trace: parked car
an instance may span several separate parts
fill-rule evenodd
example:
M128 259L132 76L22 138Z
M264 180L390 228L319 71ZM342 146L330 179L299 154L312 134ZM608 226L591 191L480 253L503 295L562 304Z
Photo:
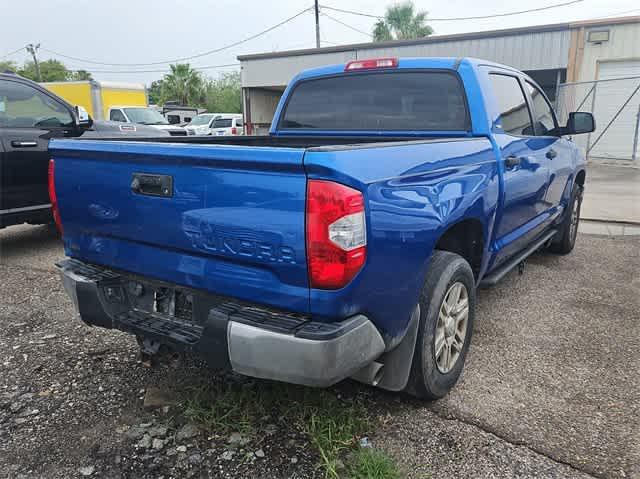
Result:
M212 135L212 127L213 121L223 115L222 113L202 113L193 118L185 127L187 134L192 136L197 135L201 136L206 135Z
M109 108L109 112L108 117L110 121L129 123L144 125L168 132L172 136L186 136L186 130L182 127L170 124L168 120L159 112L153 108L149 107L131 106L114 106Z
M567 255L574 248L586 171L584 154L568 136L594 131L593 117L588 113L571 112L567 125L561 126L543 90L528 76L512 68L482 60L446 58L382 59L356 61L305 71L294 78L281 99L268 137L247 136L170 139L174 143L56 140L52 144L51 192L69 259L60 263L64 284L85 323L136 334L144 354L155 354L164 347L203 354L214 366L257 377L313 386L328 386L349 377L393 391L406 391L423 398L440 398L453 387L461 373L473 332L477 287L493 285L540 248ZM97 169L109 172L109 182L94 173Z
M83 107L74 107L47 89L34 82L14 74L0 74L0 228L21 223L44 224L53 222L48 191L48 166L50 157L48 147L50 138L139 136L152 137L164 136L169 134L141 125L124 125L112 122L93 121Z
M213 120L211 127L211 135L222 136L229 136L244 135L243 116L239 114L225 114Z

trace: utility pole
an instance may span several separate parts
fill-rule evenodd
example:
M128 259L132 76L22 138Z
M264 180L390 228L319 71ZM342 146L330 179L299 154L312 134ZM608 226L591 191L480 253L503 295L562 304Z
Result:
M37 52L40 48L40 44L39 43L35 45L31 43L26 46L26 50L32 55L34 63L36 74L36 76L38 80L38 82L42 82L41 71L40 73L40 68L37 57Z
M316 39L316 48L320 48L320 34L319 13L319 7L318 0L315 0L315 5L314 3L315 11L315 17Z

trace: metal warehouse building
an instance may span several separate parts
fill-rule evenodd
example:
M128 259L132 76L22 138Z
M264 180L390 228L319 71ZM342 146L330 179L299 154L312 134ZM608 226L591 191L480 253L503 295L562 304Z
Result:
M467 56L481 58L509 65L526 72L540 84L562 114L577 108L593 111L600 131L593 132L584 147L593 144L591 155L630 160L640 147L631 144L637 135L640 92L634 93L635 86L640 85L640 17L636 16L464 34L434 36L418 40L358 44L333 47L239 56L242 71L243 105L247 130L254 134L266 133L281 95L289 81L299 70L358 59L389 56L406 57L437 56L460 57ZM596 143L596 138L608 123L612 123ZM629 79L621 82L607 82L619 78ZM619 148L622 141L624 148Z

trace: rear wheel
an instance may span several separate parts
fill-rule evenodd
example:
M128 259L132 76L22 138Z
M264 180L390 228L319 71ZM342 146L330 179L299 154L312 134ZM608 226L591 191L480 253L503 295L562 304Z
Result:
M573 188L571 198L566 213L562 222L559 226L557 234L548 249L554 253L564 255L570 253L574 248L578 230L583 188L576 183Z
M411 372L406 391L420 398L431 399L441 398L449 392L457 381L462 371L472 335L475 304L475 286L473 273L467 261L459 255L443 251L434 251L427 278L420 299L420 320Z

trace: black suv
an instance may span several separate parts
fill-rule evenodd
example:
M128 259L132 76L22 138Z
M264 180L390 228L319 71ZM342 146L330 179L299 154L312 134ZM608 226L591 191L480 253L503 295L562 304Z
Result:
M20 223L43 224L52 222L48 189L48 143L51 138L62 137L101 137L140 136L152 137L169 135L152 127L125 125L114 122L94 122L82 107L74 107L39 84L14 74L0 72L0 228Z

